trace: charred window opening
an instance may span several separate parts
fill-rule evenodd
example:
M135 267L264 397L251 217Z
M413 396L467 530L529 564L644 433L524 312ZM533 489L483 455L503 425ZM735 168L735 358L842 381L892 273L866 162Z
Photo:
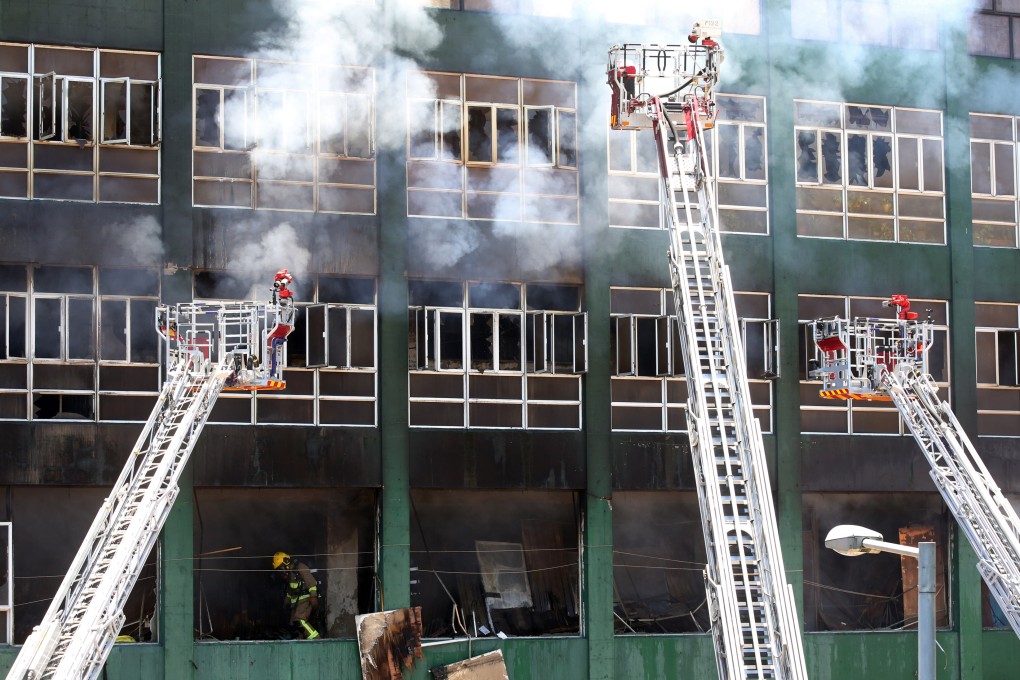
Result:
M320 99L319 122L319 134L320 152L343 157L362 158L371 158L373 154L372 125L372 103L370 97L363 95L351 94L347 95L322 95Z
M23 644L32 630L42 619L108 491L100 488L78 487L0 487L7 500L4 511L0 511L0 521L15 521L18 527L13 546L13 601L17 614L14 618L14 644ZM124 609L125 622L119 633L140 642L156 642L159 546L158 542L144 561L138 580L128 596Z
M195 631L199 639L281 640L297 637L284 596L286 583L272 565L273 554L283 552L308 566L318 584L318 604L308 621L323 638L354 638L354 615L373 611L375 491L344 489L238 489L198 488L195 493Z
M408 77L408 214L415 216L572 224L578 224L578 198L575 84L566 82L428 72Z
M795 106L797 200L798 235L803 236L866 240L945 244L945 209L942 117L939 111L803 101L797 100Z
M410 281L408 321L408 360L411 398L410 419L413 426L540 428L575 429L580 424L580 375L587 370L587 326L585 313L580 311L580 292L576 286L510 283Z
M422 607L425 637L463 635L467 626L484 626L490 635L522 636L579 634L578 505L574 492L512 491L437 491L413 490L412 495L411 557L412 561L411 605Z
M672 290L658 289L612 288L610 302L611 317L610 330L611 382L613 429L620 431L681 431L686 429L687 392L684 354L681 346ZM777 377L778 357L778 323L770 318L770 295L758 293L736 293L735 297L754 412L765 432L771 431L772 380Z
M0 75L0 137L26 138L28 133L28 121L27 117L28 105L28 78L23 76L16 76Z
M972 215L974 231L974 246L984 246L1015 248L1018 244L1016 146L1016 117L970 114L971 153L970 158L972 186Z
M897 630L914 628L917 624L917 564L914 559L890 554L878 554L855 560L852 567L847 565L848 558L824 547L825 536L835 525L858 524L880 532L886 541L916 546L919 541L934 541L936 545L936 623L941 629L949 626L949 572L947 568L949 551L949 516L938 494L906 493L810 493L804 495L804 589L805 629L809 631L840 630Z
M703 574L706 560L698 501L693 493L617 491L613 495L613 555L615 633L620 634L642 634L706 632L710 627Z

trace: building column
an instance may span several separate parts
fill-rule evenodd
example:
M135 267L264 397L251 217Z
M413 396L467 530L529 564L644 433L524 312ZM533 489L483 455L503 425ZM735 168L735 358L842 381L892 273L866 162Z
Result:
M162 536L160 573L161 579L158 625L158 638L163 648L164 677L185 680L194 677L195 666L193 661L194 649L193 544L193 515L194 505L192 468L188 466L183 472L179 481L180 491L172 509L164 525Z
M583 572L583 632L588 642L588 678L609 680L615 675L612 495L612 468L609 442L611 433L610 358L610 321L609 290L612 252L607 252L605 245L608 234L608 106L609 94L603 70L593 68L580 75L578 111L584 113L579 125L579 147L585 151L581 172L581 231L584 250L585 306L588 316L588 372L584 379L583 400L583 419L586 438L586 491L584 499Z

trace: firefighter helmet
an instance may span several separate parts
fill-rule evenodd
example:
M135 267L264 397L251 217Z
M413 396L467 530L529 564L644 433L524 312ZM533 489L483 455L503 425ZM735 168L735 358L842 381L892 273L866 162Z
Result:
M291 561L291 557L287 553L281 552L276 552L273 556L272 561L272 565L274 569L278 569L282 566L289 566Z

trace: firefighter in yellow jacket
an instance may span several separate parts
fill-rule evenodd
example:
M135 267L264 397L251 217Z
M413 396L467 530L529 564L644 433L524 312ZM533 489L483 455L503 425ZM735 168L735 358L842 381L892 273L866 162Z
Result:
M303 562L293 560L289 554L282 552L277 552L273 555L272 562L273 568L280 573L286 584L285 601L290 610L290 625L306 639L315 639L320 636L319 632L308 622L318 604L317 582L310 570Z

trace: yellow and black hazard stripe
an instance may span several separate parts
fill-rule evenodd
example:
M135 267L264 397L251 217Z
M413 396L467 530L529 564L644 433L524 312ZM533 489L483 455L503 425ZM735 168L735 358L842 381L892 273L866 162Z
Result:
M825 399L845 400L853 398L850 394L850 390L844 387L843 389L825 390L820 391L820 396Z

